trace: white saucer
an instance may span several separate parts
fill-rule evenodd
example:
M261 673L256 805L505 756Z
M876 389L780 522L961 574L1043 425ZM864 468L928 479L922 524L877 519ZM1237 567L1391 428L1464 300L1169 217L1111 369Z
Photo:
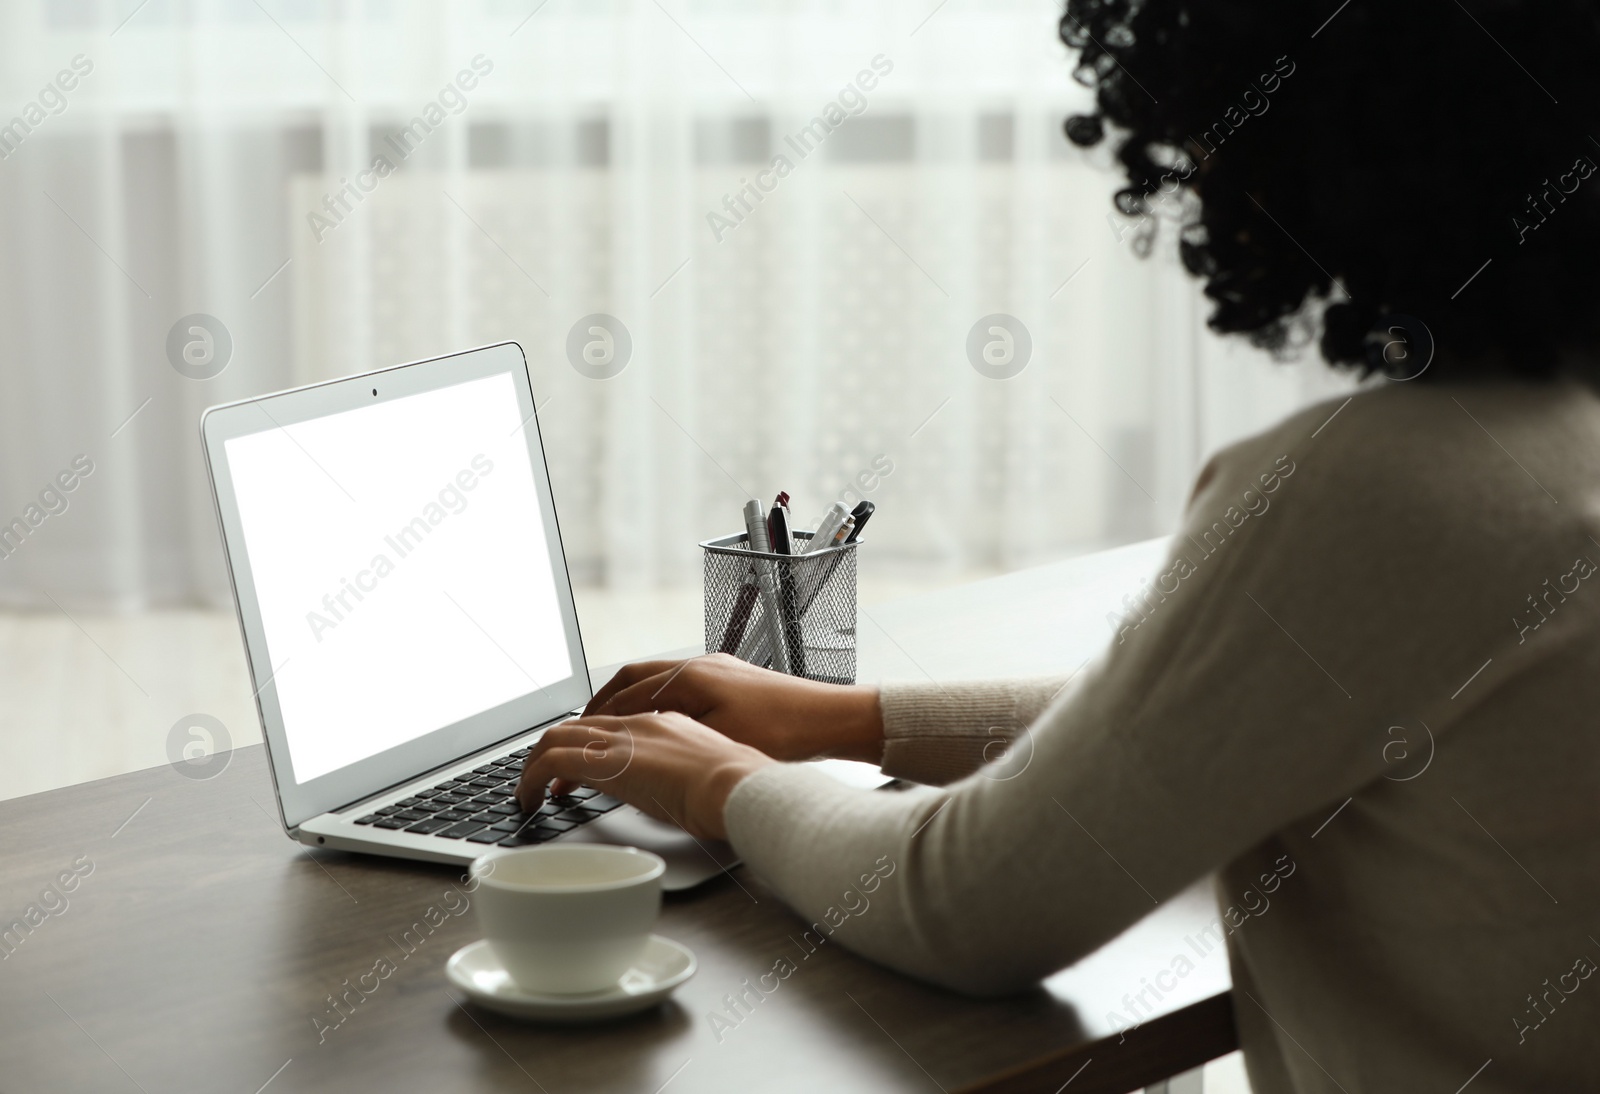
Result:
M446 975L453 985L482 1007L513 1017L558 1022L579 1022L615 1017L640 1011L659 1003L695 973L698 965L692 952L679 943L652 933L641 956L614 986L597 992L580 994L536 994L525 992L516 985L486 940L476 941L455 952L446 964Z

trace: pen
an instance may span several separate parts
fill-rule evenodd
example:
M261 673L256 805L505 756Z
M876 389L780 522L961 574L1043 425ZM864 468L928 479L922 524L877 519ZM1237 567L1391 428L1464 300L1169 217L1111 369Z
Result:
M759 587L754 566L752 566L740 588L718 649L721 652L737 655L759 594ZM778 503L786 506L788 498L787 492L779 492Z
M752 566L740 588L719 648L719 652L728 653L736 653L743 637L759 593L754 567Z
M829 580L842 561L842 555L831 559L795 565L800 574L797 583L797 616L802 620L819 593ZM829 541L821 541L820 531L812 537L810 546L818 546L819 553L848 542L847 538L854 528L854 517L846 515L844 521L833 533Z
M790 673L790 665L778 594L772 571L772 562L757 558L754 563L765 620L771 643L773 666L779 672ZM763 554L772 554L766 519L760 501L751 498L744 507L744 519L751 550Z
M818 524L816 530L806 544L802 553L823 549L833 545L833 540L836 532L850 514L850 510L841 502L836 501L827 510Z
M836 546L855 543L862 527L875 509L872 502L861 502L835 534L834 542L829 546ZM842 554L828 561L825 569L808 583L800 601L799 614L802 620L818 596L832 578L843 559ZM860 516L859 522L856 516L857 512Z

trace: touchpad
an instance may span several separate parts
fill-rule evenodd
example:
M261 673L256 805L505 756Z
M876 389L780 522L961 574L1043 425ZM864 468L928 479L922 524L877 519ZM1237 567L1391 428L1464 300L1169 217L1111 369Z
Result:
M718 875L740 862L731 845L721 841L697 840L676 826L656 820L631 807L622 807L590 822L562 837L561 842L595 842L632 846L655 853L665 860L667 868L662 880L664 890L686 889Z

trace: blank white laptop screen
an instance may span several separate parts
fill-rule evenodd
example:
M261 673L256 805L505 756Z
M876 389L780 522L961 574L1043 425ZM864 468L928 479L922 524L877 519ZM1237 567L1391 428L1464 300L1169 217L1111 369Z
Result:
M573 675L539 499L511 375L501 374L227 440L225 447L296 782L309 781Z

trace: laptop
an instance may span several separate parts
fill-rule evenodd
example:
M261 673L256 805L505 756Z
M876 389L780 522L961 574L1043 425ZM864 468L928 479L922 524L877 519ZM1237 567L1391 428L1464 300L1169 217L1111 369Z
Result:
M738 861L728 845L696 839L606 794L604 777L525 816L512 797L526 753L547 728L579 713L593 695L546 465L526 360L519 344L508 342L211 408L201 418L202 442L280 815L287 835L306 845L462 865L491 849L564 841L596 841L643 847L666 859L665 889L684 889L716 876Z

